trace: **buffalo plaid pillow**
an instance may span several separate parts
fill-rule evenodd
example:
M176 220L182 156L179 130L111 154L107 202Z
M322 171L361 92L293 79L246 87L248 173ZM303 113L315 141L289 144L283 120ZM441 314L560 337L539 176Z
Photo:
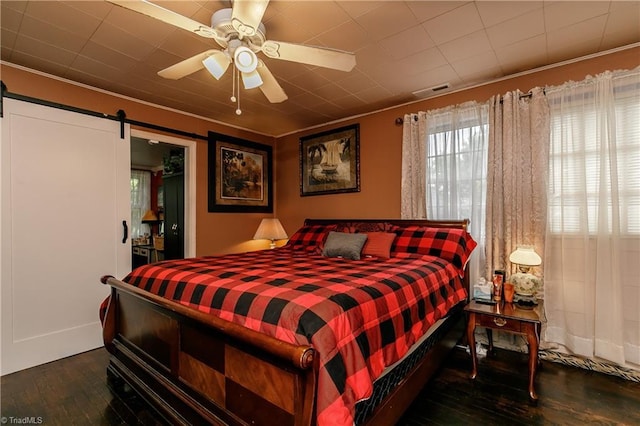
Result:
M470 255L477 244L468 232L462 229L450 228L442 228L411 226L406 227L397 227L394 231L397 235L391 249L392 253L397 253L402 252L424 254L435 256L451 262L457 269L462 277L465 267Z
M322 253L323 245L330 231L334 231L336 227L335 225L305 225L295 232L284 247L311 252L319 254Z

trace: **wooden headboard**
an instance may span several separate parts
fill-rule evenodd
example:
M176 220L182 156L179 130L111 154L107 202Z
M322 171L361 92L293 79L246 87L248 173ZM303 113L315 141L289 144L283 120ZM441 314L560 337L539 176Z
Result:
M467 231L470 222L468 219L458 220L438 220L416 219L377 219L341 218L337 219L321 218L306 218L303 225L323 225L345 223L388 223L400 226L410 226L414 225L419 226L425 226L439 228L458 228ZM466 267L465 266L465 273L463 279L464 284L471 295L470 278Z
M324 218L320 219L316 218L308 218L304 220L304 225L322 224L347 223L351 222L372 223L378 223L383 222L401 226L408 226L412 225L423 226L449 228L459 228L467 230L469 223L470 223L468 219L458 220L438 220L416 219L361 219L357 218L345 219L332 219Z

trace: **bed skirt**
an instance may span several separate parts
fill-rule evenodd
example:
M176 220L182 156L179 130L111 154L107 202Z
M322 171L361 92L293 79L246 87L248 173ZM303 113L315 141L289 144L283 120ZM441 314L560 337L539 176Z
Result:
M381 377L374 382L373 393L371 397L356 404L355 410L355 425L364 425L374 412L381 404L415 368L417 368L428 352L445 339L447 334L452 333L454 341L456 336L461 337L464 332L464 328L462 311L465 303L461 303L453 308L449 315L439 323L433 326L434 330L429 333L427 337L417 344L418 346L410 352Z

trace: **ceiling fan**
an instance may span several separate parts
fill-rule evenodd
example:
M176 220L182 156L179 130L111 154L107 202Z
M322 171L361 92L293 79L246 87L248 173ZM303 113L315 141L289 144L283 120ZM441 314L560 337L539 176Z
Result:
M219 10L212 15L210 27L146 0L128 1L108 0L109 2L151 17L206 38L212 38L223 49L211 49L184 60L158 72L160 76L169 79L179 79L205 68L217 79L220 79L231 64L234 72L234 93L230 100L235 101L236 73L246 89L258 87L271 103L279 103L287 99L287 95L264 63L256 54L262 52L266 57L345 71L351 71L357 62L353 53L332 49L278 41L267 40L264 26L261 21L270 0L234 0L231 7ZM241 112L238 104L237 114Z

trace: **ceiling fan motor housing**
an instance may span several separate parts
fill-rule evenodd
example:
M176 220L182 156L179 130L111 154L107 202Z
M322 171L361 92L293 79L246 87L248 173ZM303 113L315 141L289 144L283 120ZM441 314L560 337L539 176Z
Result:
M266 40L266 31L264 26L261 22L254 35L241 37L241 36L232 24L232 8L226 8L216 11L211 18L211 26L218 35L214 38L221 47L226 48L229 46L230 41L240 39L244 42L243 45L245 45L254 52L260 51L261 46Z

